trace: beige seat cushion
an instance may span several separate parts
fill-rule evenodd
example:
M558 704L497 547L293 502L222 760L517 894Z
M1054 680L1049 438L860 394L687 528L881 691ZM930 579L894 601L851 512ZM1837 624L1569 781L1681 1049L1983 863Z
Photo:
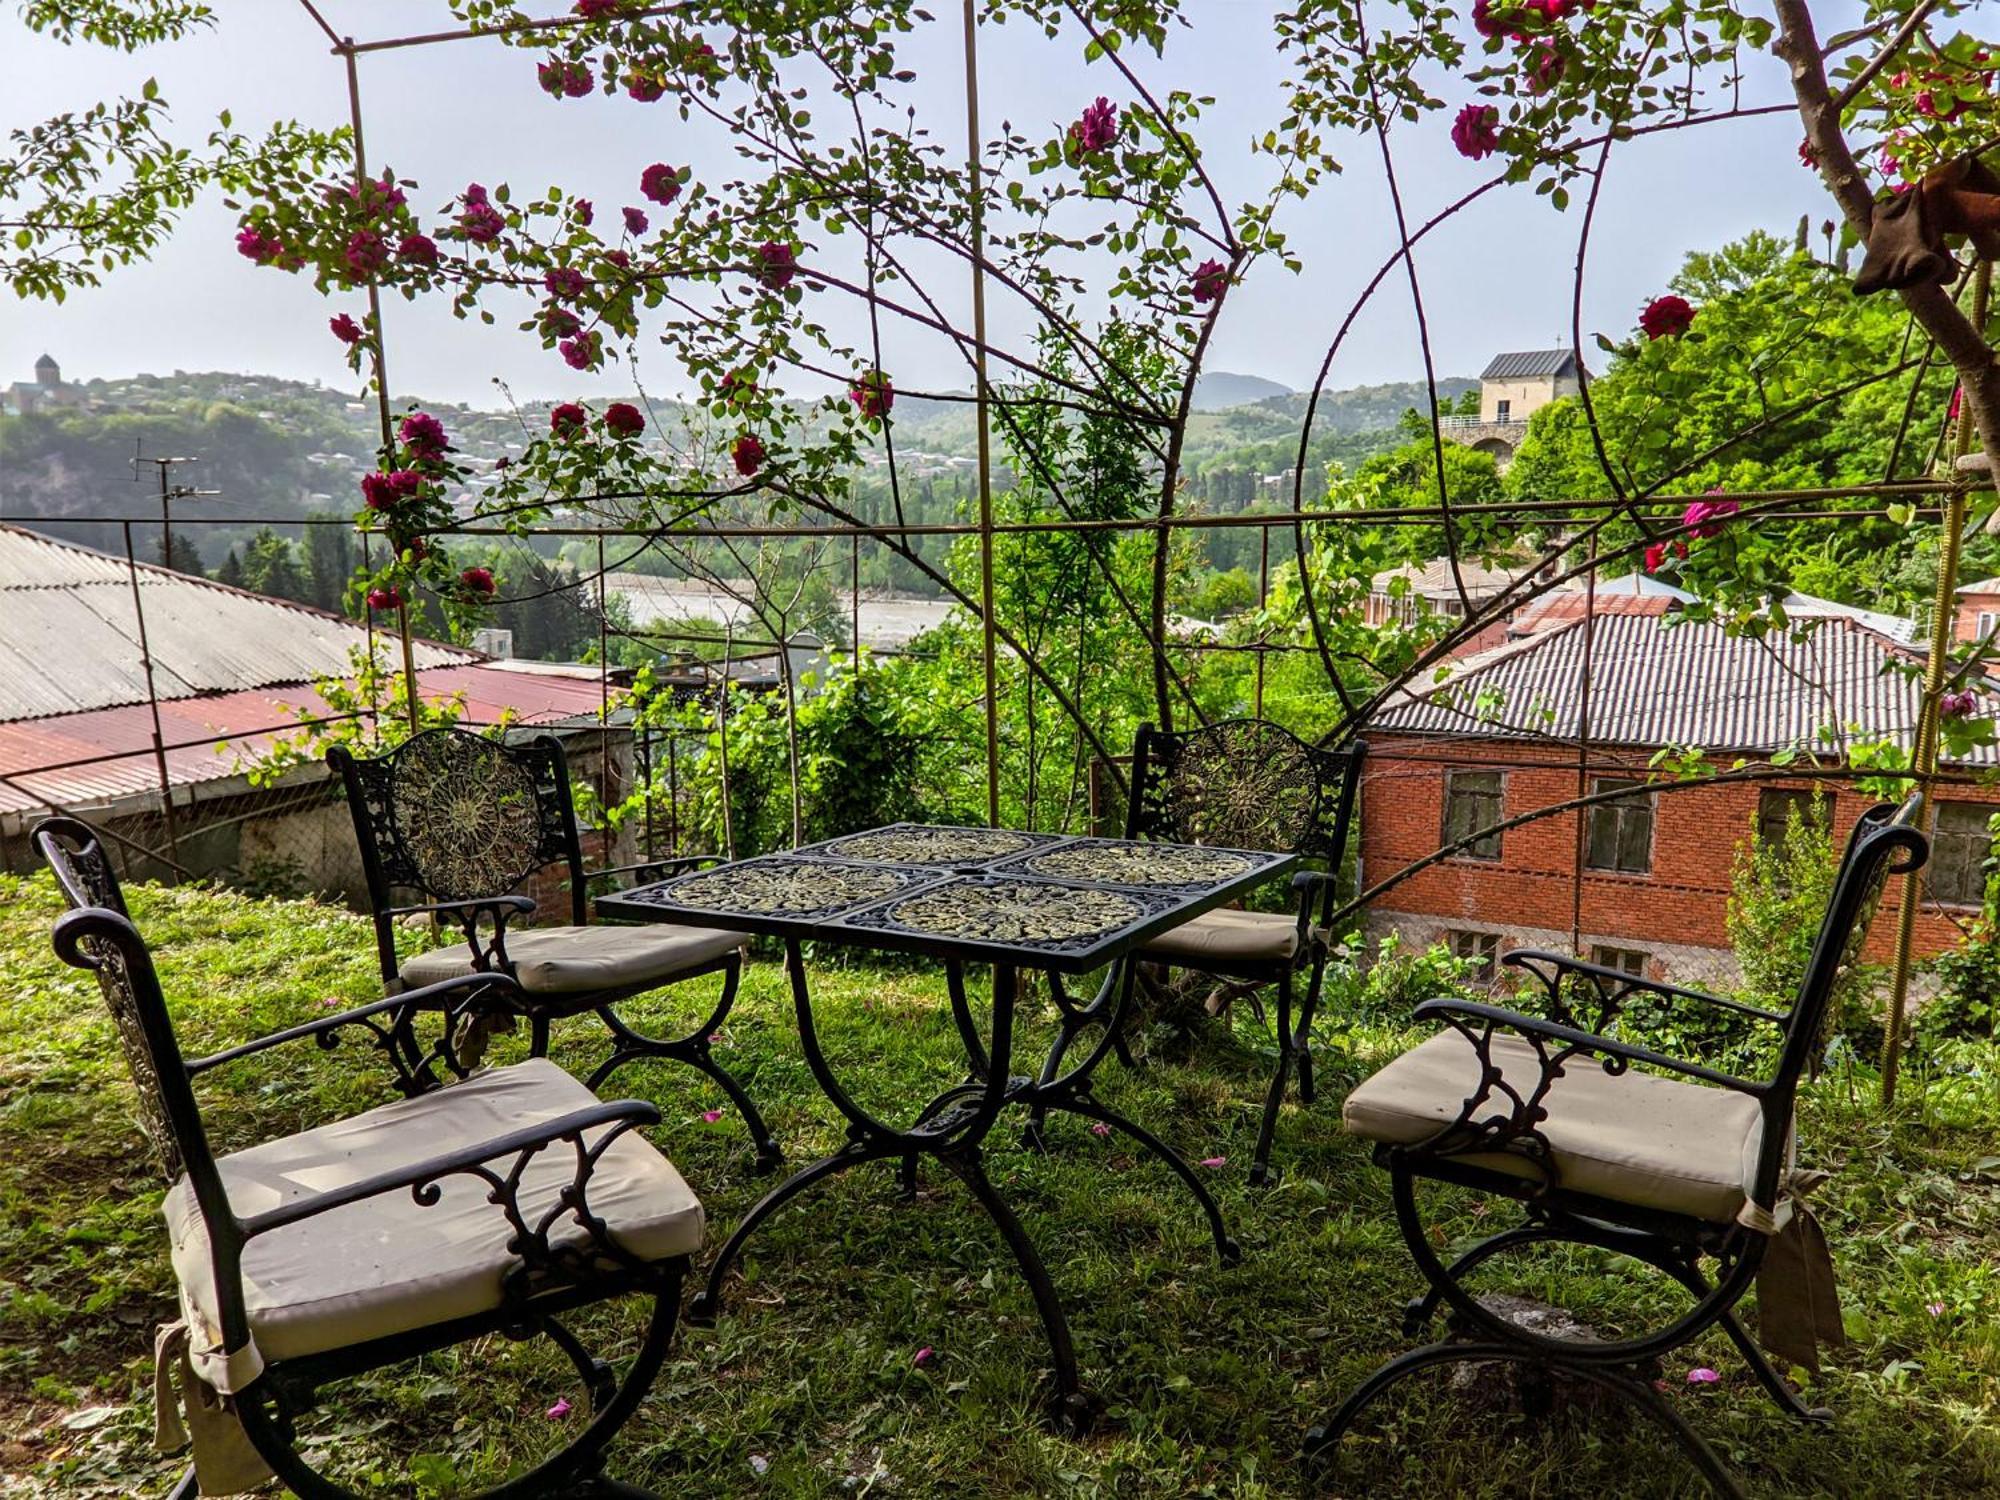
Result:
M575 994L666 982L676 975L701 968L745 946L744 934L702 927L589 925L524 928L507 932L503 947L521 985L532 994ZM400 978L411 989L469 973L476 968L468 945L458 944L415 955L401 965Z
M1288 963L1298 949L1297 916L1220 908L1202 914L1148 942L1139 954L1142 960L1199 968L1212 962L1233 966Z
M1718 1224L1734 1220L1745 1205L1762 1142L1762 1117L1755 1099L1732 1091L1635 1071L1613 1077L1594 1059L1579 1055L1571 1059L1543 1102L1550 1116L1539 1128L1549 1141L1562 1188L1627 1204L1689 1215ZM1353 1090L1342 1108L1344 1129L1377 1142L1412 1144L1426 1139L1454 1120L1480 1083L1480 1061L1469 1040L1448 1028L1391 1063ZM1542 1074L1533 1046L1515 1033L1499 1032L1493 1038L1491 1056L1503 1076L1526 1097ZM1539 1176L1532 1164L1509 1152L1456 1157L1457 1161L1531 1179ZM1496 1089L1475 1117L1506 1113L1512 1102Z
M503 1274L520 1262L506 1249L511 1231L483 1180L460 1174L440 1180L441 1200L426 1208L406 1189L393 1190L257 1236L245 1248L241 1270L253 1347L225 1361L208 1235L186 1178L169 1190L163 1205L197 1372L219 1391L241 1389L268 1361L309 1355L492 1310L501 1304ZM588 1088L545 1059L532 1059L217 1160L232 1209L243 1218L598 1104ZM643 1136L628 1130L607 1147L588 1183L588 1203L621 1248L648 1261L692 1255L704 1244L703 1207L677 1171ZM559 1141L535 1155L524 1176L517 1199L532 1225L575 1177L576 1150ZM584 1242L584 1231L565 1215L551 1242Z

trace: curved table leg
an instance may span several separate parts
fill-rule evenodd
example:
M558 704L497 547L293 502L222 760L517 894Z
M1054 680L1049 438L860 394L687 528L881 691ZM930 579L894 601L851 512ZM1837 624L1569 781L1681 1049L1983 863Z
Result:
M691 1326L714 1327L727 1274L752 1233L790 1200L818 1182L852 1167L896 1153L856 1142L814 1162L770 1189L754 1204L714 1258L704 1287L689 1302L685 1319Z
M1050 1347L1055 1387L1055 1413L1060 1424L1075 1436L1086 1434L1095 1420L1092 1404L1082 1391L1070 1331L1055 1288L1042 1259L1013 1210L987 1177L980 1151L975 1147L942 1155L938 1159L961 1180L999 1230L1031 1292Z
M1142 1126L1106 1108L1088 1093L1079 1093L1051 1106L1099 1121L1128 1136L1171 1168L1196 1197L1207 1218L1220 1262L1227 1267L1241 1262L1241 1247L1227 1232L1225 1220L1219 1206L1208 1187L1183 1157Z

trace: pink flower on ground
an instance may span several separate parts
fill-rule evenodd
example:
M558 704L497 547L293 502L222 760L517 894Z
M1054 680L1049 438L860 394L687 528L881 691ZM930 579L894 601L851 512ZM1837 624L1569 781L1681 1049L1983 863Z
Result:
M1451 130L1451 138L1458 153L1470 160L1480 160L1492 154L1499 144L1498 111L1494 106L1469 103L1459 111Z
M889 377L879 369L860 376L850 388L850 398L864 417L875 420L885 419L894 405L894 389Z
M797 269L796 253L790 244L768 241L758 247L755 253L757 262L755 278L768 289L782 290L792 281Z
M1199 1164L1206 1168L1215 1169L1225 1166L1227 1162L1226 1156L1213 1156L1201 1160Z
M437 457L448 449L448 436L439 419L428 413L417 411L406 415L399 427L399 436L404 445L420 457Z
M1703 499L1690 503L1683 514L1683 525L1691 529L1696 538L1711 538L1721 533L1724 519L1740 510L1739 503L1732 499L1707 500Z
M1931 1317L1936 1318L1943 1317L1947 1310L1946 1305L1940 1302L1933 1302L1926 1305L1926 1311Z
M913 1366L921 1369L932 1363L935 1357L935 1350L928 1345L917 1350L912 1360Z
M639 102L654 102L663 97L665 90L664 82L656 76L635 70L627 75L626 90L629 97Z
M550 418L551 433L558 437L569 437L581 432L588 422L588 412L581 404L567 402L556 405L551 411Z
M641 175L640 184L642 194L647 198L662 205L670 205L680 196L682 189L679 171L663 163L655 163L645 168Z
M560 1420L568 1416L573 1408L566 1398L559 1398L555 1404L548 1408L545 1414L549 1420Z
M643 210L629 205L622 210L625 232L633 236L645 235L649 228L649 219Z
M602 338L600 333L595 330L561 341L558 346L559 352L564 360L571 368L581 371L595 369L602 359Z
M1199 305L1213 304L1222 296L1229 283L1229 275L1226 267L1219 261L1212 258L1196 267L1191 278L1190 288L1193 301Z
M260 264L270 264L279 257L283 249L282 242L257 228L247 226L239 230L236 239L238 253Z
M1696 1367L1689 1370L1686 1377L1687 1382L1692 1385L1709 1385L1719 1383L1722 1377L1716 1370L1706 1367Z
M754 435L745 433L732 444L731 455L734 466L739 475L746 478L754 477L762 467L766 452L760 440Z
M706 1040L711 1046L715 1045L719 1045L723 1042L724 1038L722 1033L713 1033L708 1036Z
M1089 1128L1092 1134L1101 1138L1111 1135L1111 1127L1105 1122L1093 1122Z
M723 1111L719 1109L710 1109L702 1112L701 1119L708 1124L716 1124L723 1118Z
M1653 299L1640 314L1639 325L1650 341L1664 337L1679 337L1687 332L1695 318L1695 310L1686 300L1676 295L1669 294Z
M588 287L588 281L577 268L569 266L561 266L550 269L545 275L543 284L552 295L574 299L582 296Z
M613 402L606 408L602 421L606 430L619 437L635 437L644 431L645 421L643 414L633 404L622 402Z
M329 320L329 330L342 342L350 346L360 342L365 335L364 330L349 314L344 312Z
M437 265L439 254L435 242L428 236L421 233L412 233L403 237L397 248L398 258L415 265L432 266Z
M399 588L392 586L370 589L366 596L366 603L371 610L384 611L397 607L402 603L402 596Z
M461 587L469 594L489 597L495 592L496 586L494 576L489 569L482 567L468 567L461 572L459 579Z
M1115 143L1119 132L1117 110L1106 97L1100 96L1082 112L1081 117L1070 125L1068 135L1081 155L1090 155L1103 151Z

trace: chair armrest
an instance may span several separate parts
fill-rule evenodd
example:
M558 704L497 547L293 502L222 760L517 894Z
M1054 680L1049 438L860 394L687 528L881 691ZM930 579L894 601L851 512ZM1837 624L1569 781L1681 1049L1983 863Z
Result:
M1529 1036L1562 1043L1568 1049L1619 1060L1618 1072L1634 1061L1761 1098L1766 1088L1764 1084L1730 1075L1711 1068L1560 1023L1542 1020L1492 1005L1449 998L1436 998L1419 1003L1412 1015L1418 1019L1442 1018L1464 1032L1468 1029L1458 1024L1461 1019L1485 1023L1483 1035L1489 1038L1496 1028L1505 1028Z
M240 1221L245 1239L393 1191L409 1188L425 1207L437 1202L439 1178L470 1173L488 1182L495 1190L495 1201L520 1230L524 1227L514 1192L530 1159L547 1146L566 1139L575 1143L579 1160L577 1184L581 1188L609 1140L636 1126L658 1124L662 1116L656 1105L640 1100L605 1101L534 1126L524 1127L487 1141L324 1192L297 1199ZM584 1131L607 1125L616 1127L594 1146L586 1149L581 1141ZM511 1155L516 1159L502 1171L486 1165ZM555 1218L532 1229L541 1238ZM587 1200L580 1195L574 1200L579 1207Z
M583 874L586 884L608 878L639 874L662 875L666 872L679 869L693 869L727 862L723 855L705 855L679 856L587 871Z
M320 1038L323 1046L331 1046L333 1033L350 1025L365 1024L378 1015L436 1009L449 1012L451 999L461 991L510 991L516 996L524 994L513 977L496 971L463 975L277 1031L220 1052L187 1061L185 1066L190 1077L290 1041L311 1037ZM380 1040L384 1035L381 1028L370 1026Z
M1501 964L1523 968L1541 980L1553 995L1563 973L1575 973L1599 981L1599 993L1615 1011L1616 1003L1632 992L1644 992L1670 999L1692 1000L1753 1017L1783 1027L1789 1019L1784 1015L1708 993L1649 980L1622 970L1581 960L1573 956L1540 949L1515 949L1502 956ZM1606 981L1616 988L1616 1001L1602 989ZM1536 965L1547 964L1555 973L1546 975Z
M412 915L453 916L462 921L490 913L500 925L513 916L530 914L537 909L537 903L526 896L510 894L491 897L468 898L461 900L384 908L380 914L388 919Z

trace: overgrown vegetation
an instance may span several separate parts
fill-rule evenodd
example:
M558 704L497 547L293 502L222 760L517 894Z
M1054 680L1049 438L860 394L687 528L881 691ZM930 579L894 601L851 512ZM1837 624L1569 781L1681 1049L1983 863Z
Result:
M1087 1380L1109 1403L1100 1432L1085 1443L1056 1437L1039 1420L1040 1329L999 1241L947 1180L930 1178L917 1204L898 1205L888 1171L849 1174L762 1233L717 1331L687 1331L645 1410L613 1452L615 1472L666 1492L710 1496L1284 1496L1326 1494L1662 1496L1701 1493L1678 1459L1633 1424L1563 1419L1522 1427L1421 1382L1322 1484L1296 1461L1301 1432L1402 1341L1399 1306L1419 1284L1392 1226L1384 1178L1337 1128L1340 1094L1408 1043L1401 1002L1450 977L1449 963L1406 953L1365 982L1336 981L1321 1058L1323 1099L1281 1122L1285 1182L1253 1194L1238 1175L1253 1137L1267 1044L1246 1017L1234 1039L1209 1029L1188 1057L1104 1074L1107 1099L1196 1157L1227 1157L1214 1179L1247 1260L1218 1269L1198 1214L1162 1171L1074 1124L1058 1124L1051 1156L1030 1156L996 1133L993 1170L1049 1258L1071 1313ZM1725 1341L1710 1338L1665 1372L1674 1399L1764 1496L1970 1496L2000 1489L2000 1164L1992 1142L2000 1048L1966 1041L1952 1062L1920 1066L1903 1112L1880 1118L1866 1070L1836 1070L1809 1087L1802 1106L1802 1163L1837 1173L1815 1200L1836 1251L1852 1344L1814 1385L1838 1417L1826 1433L1793 1427L1761 1400ZM59 904L48 880L0 877L0 1403L6 1468L19 1491L70 1496L163 1495L178 1470L150 1454L150 1328L172 1308L157 1182L138 1149L121 1062L89 978L57 964L46 939ZM311 904L139 886L132 906L155 945L185 1046L204 1051L374 994L372 946L361 918ZM549 1443L556 1397L579 1398L535 1347L493 1343L377 1375L334 1393L312 1429L316 1449L353 1485L395 1493L392 1453L419 1452L420 1495L452 1494ZM951 1028L936 980L910 968L843 967L819 958L825 1042L878 1109L956 1075ZM386 1091L363 1048L305 1048L212 1074L203 1092L217 1146L225 1150L380 1100ZM776 965L754 962L725 1042L729 1064L755 1091L795 1163L836 1146L841 1132L804 1072ZM760 1189L735 1121L703 1122L711 1100L684 1070L631 1071L620 1086L663 1105L662 1141L725 1233ZM1525 1266L1493 1284L1568 1302L1601 1328L1627 1326L1675 1299L1581 1252ZM559 1057L574 1066L598 1041L575 1025L562 1031ZM1440 1221L1447 1241L1474 1233L1480 1221L1463 1212ZM1695 1364L1723 1372L1719 1386L1686 1384Z

